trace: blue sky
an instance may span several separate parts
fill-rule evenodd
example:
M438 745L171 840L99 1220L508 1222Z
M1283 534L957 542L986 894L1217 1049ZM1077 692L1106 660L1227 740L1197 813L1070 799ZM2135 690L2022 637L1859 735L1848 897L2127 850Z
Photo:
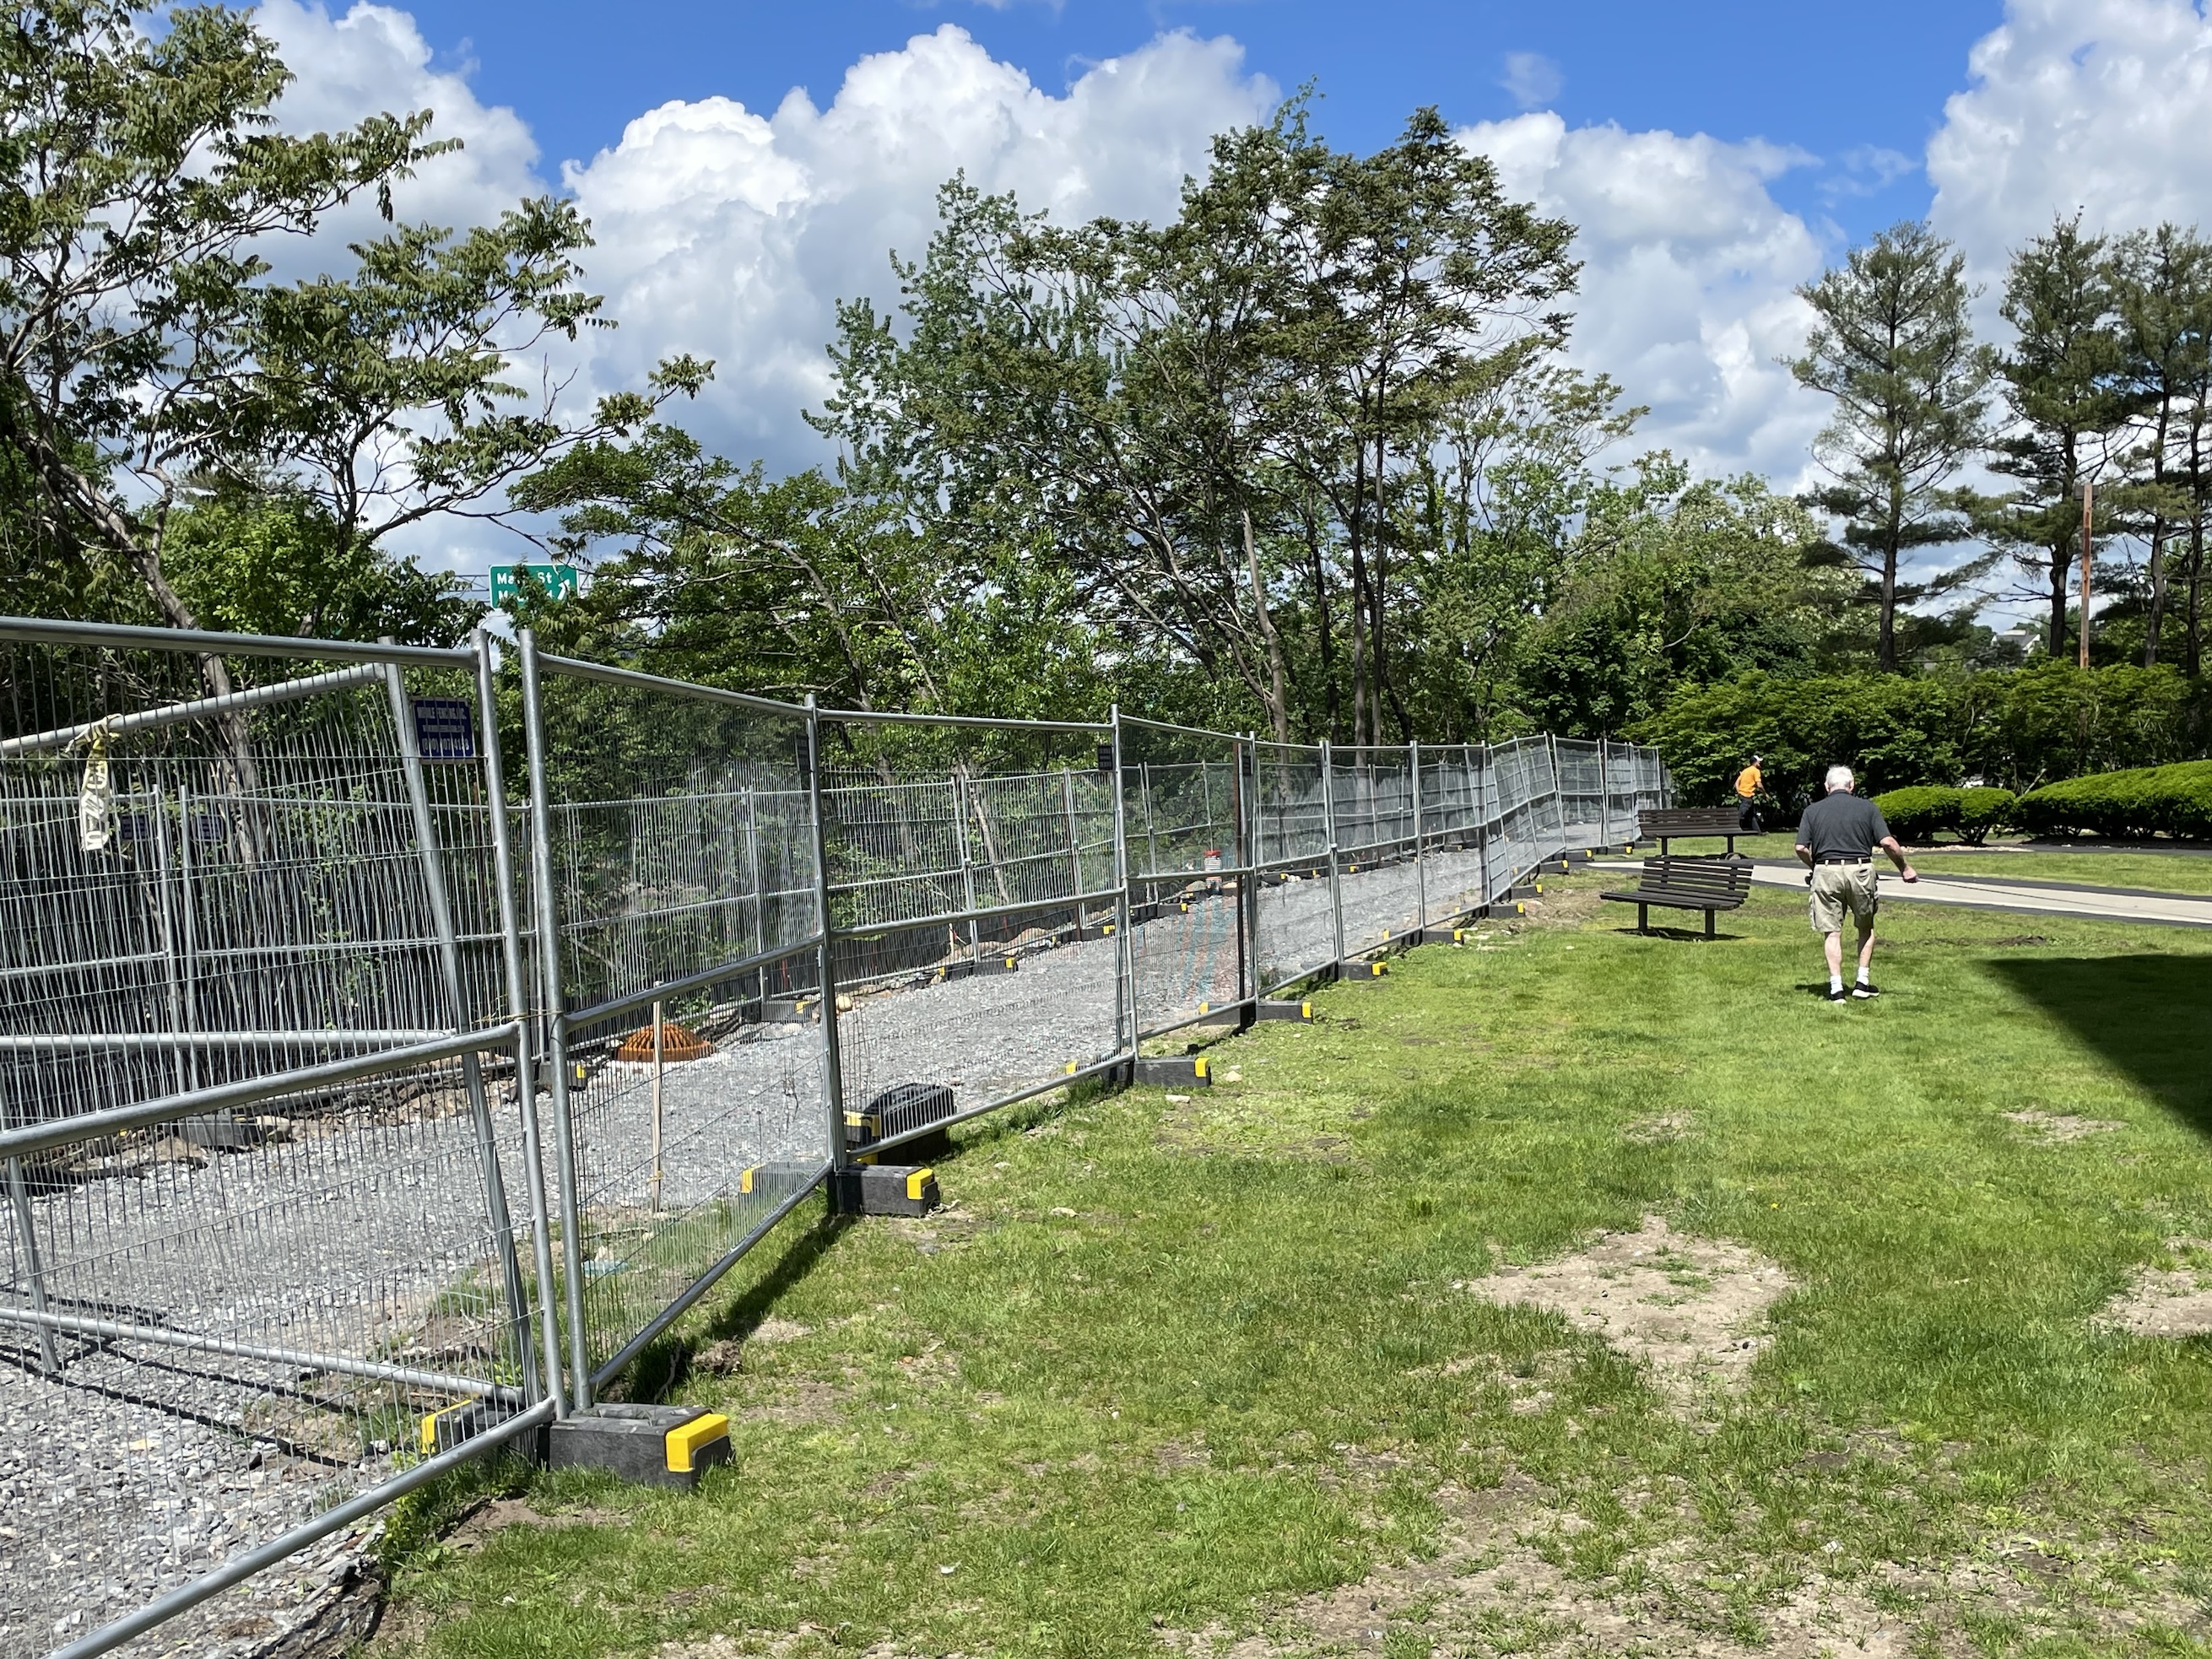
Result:
M1863 0L1853 4L1736 0L1579 0L1553 6L1404 0L1347 6L1304 0L1214 0L1203 3L909 3L898 0L812 0L808 3L702 3L698 0L629 0L616 9L593 0L421 0L409 9L442 62L474 61L476 89L489 101L512 105L533 127L549 161L584 161L617 142L633 115L668 100L727 95L764 112L797 85L826 103L853 62L951 21L1043 88L1060 91L1098 60L1133 51L1164 29L1233 37L1245 46L1247 65L1286 89L1312 80L1322 95L1318 125L1340 147L1368 149L1388 141L1410 109L1433 103L1455 124L1497 119L1540 102L1576 125L1602 122L1787 144L1817 158L1776 184L1776 198L1804 213L1830 216L1850 238L1926 210L1930 188L1917 161L1961 78L1968 47L2002 20L1996 0ZM1911 161L1911 172L1881 182L1880 151ZM1516 100L1508 61L1528 54L1545 63L1523 65Z
M1667 447L1709 477L1752 472L1793 490L1817 478L1813 445L1830 411L1788 373L1810 314L1797 291L1875 228L1923 215L1966 258L1988 337L2002 343L1996 301L2011 248L2076 211L2094 231L2212 221L2212 26L2197 0L1863 0L1856 5L1597 0L1545 8L1409 0L1345 7L1260 0L912 4L872 0L770 5L633 0L617 8L562 0L262 0L258 15L299 76L283 112L289 125L326 128L380 110L434 109L436 132L465 141L399 195L404 215L450 225L481 222L529 192L568 191L596 227L586 276L620 325L548 367L572 403L639 381L660 356L686 351L715 360L716 382L682 419L713 448L781 471L835 459L800 416L830 392L826 346L840 298L896 304L889 252L919 252L933 228L934 191L954 172L1060 219L1166 216L1216 133L1264 117L1288 89L1316 84L1320 131L1342 149L1386 143L1413 106L1433 102L1514 196L1575 223L1583 268L1571 356L1650 410L1626 449ZM487 554L468 526L437 526L410 547L425 562L482 570ZM365 204L293 258L324 262L368 225Z

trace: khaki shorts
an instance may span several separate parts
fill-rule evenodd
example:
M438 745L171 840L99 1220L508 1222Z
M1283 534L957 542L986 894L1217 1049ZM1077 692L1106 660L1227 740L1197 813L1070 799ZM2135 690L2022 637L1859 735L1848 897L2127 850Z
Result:
M1812 870L1810 916L1812 929L1824 934L1843 931L1846 912L1862 932L1873 928L1878 906L1876 873L1871 861L1864 864L1820 864Z

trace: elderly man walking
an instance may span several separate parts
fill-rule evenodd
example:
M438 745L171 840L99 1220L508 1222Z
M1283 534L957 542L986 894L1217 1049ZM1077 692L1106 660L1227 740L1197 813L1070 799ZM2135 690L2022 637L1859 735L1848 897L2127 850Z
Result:
M1826 771L1825 797L1805 810L1797 832L1795 853L1809 869L1811 926L1823 935L1830 981L1826 1000L1833 1004L1880 994L1869 976L1878 897L1871 856L1876 848L1887 854L1907 884L1918 878L1875 804L1856 797L1851 769L1838 764ZM1847 912L1858 929L1856 981L1848 993L1843 981L1841 933Z

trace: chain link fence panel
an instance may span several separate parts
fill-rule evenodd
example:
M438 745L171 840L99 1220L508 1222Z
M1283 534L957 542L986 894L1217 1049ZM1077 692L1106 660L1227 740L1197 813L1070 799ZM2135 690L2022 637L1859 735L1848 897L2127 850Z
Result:
M483 635L470 649L416 650L0 622L0 1503L29 1523L0 1534L0 1655L106 1652L170 1619L278 1618L304 1578L253 1575L463 1458L593 1401L829 1171L1077 1078L1127 1075L1142 1045L1193 1024L1246 1018L1255 1000L1495 903L1545 858L1625 836L1669 787L1650 750L1534 738L1490 747L1286 745L1131 718L1071 725L815 710L541 653L526 633L514 665Z

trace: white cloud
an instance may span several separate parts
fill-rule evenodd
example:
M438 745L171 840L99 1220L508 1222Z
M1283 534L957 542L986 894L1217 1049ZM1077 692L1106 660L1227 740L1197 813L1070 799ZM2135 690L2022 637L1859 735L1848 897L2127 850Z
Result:
M766 454L772 466L813 462L822 452L796 416L826 395L835 301L866 295L884 307L896 298L887 252L919 256L935 225L935 191L956 173L1064 221L1171 214L1183 178L1203 170L1213 133L1264 117L1279 95L1265 78L1245 75L1237 44L1166 33L1131 54L1094 64L1060 96L1046 94L951 24L854 64L826 110L795 90L767 118L726 98L666 105L631 122L618 145L565 174L600 244L588 263L623 329L600 346L592 372L610 385L630 383L659 356L685 349L718 360L717 383L690 425L739 455Z
M1666 446L1708 474L1755 470L1789 487L1803 477L1810 440L1827 416L1820 399L1799 389L1777 358L1801 348L1809 313L1794 288L1819 276L1825 259L1820 241L1802 219L1773 202L1768 181L1812 157L1761 142L1735 143L1659 131L1632 133L1610 125L1569 129L1558 115L1544 112L1464 129L1462 141L1493 159L1506 191L1577 225L1576 254L1583 263L1571 357L1587 368L1611 373L1632 402L1652 407L1637 440L1641 446Z
M461 228L488 221L526 195L543 193L548 186L536 172L538 149L526 123L510 108L483 106L469 87L465 70L433 70L431 51L410 14L383 6L361 3L336 20L320 5L296 0L261 0L253 21L271 39L296 77L277 107L280 124L289 131L336 131L377 112L430 112L434 118L430 137L461 140L462 149L426 161L415 178L395 188L395 210L408 220ZM331 217L311 254L276 255L283 269L329 267L344 241L376 234L374 204L362 200Z
M2208 119L2212 118L2212 22L2187 0L2010 0L2004 23L1977 43L1969 58L1969 87L1947 100L1943 125L1929 143L1928 171L1937 189L1930 216L1937 229L1957 242L1982 281L1997 283L2008 250L2078 209L2092 230L2124 230L2170 220L2212 225L2212 167L2207 161Z
M871 295L883 309L897 299L888 253L921 254L934 226L936 188L956 173L1064 220L1171 214L1183 179L1203 169L1212 133L1266 117L1280 94L1265 77L1245 74L1238 45L1170 33L1127 55L1092 64L1060 96L1044 92L951 24L854 64L826 110L795 90L769 116L723 97L666 104L631 121L617 147L563 169L563 184L594 225L586 275L619 328L586 337L573 362L578 404L597 391L635 386L661 356L686 351L717 360L714 387L678 416L710 447L781 470L822 462L826 449L799 416L829 392L826 354L838 298ZM523 196L544 191L533 138L514 111L481 104L461 70L441 70L409 14L362 3L337 20L307 0L264 0L257 18L298 76L280 111L290 131L338 127L379 111L434 110L434 136L462 137L465 149L434 160L394 194L402 217L459 226L487 221ZM425 563L477 569L514 546L477 525L423 526L404 545ZM337 245L374 231L372 206L357 203L310 245L272 251L287 276L343 263Z
M1557 99L1564 86L1564 77L1559 64L1540 53L1519 51L1505 55L1504 73L1499 83L1513 97L1517 106L1525 111L1547 106Z

